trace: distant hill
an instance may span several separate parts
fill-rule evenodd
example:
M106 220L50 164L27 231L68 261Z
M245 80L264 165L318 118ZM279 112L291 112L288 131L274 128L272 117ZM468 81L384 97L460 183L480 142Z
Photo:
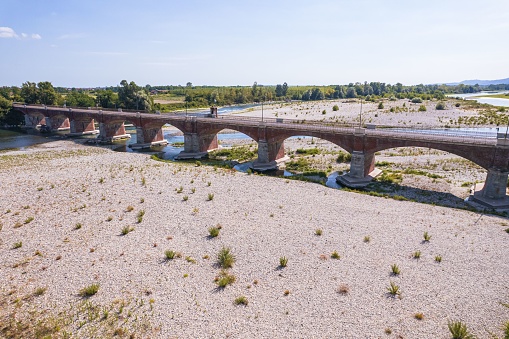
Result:
M453 86L461 84L468 85L474 85L479 84L480 86L484 86L502 84L509 84L509 78L504 78L506 79L492 80L465 80L460 82L452 83L446 83L446 85L450 85Z

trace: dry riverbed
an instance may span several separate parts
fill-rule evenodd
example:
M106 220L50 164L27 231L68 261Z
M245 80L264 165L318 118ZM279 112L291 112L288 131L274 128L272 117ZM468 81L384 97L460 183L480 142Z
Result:
M147 154L119 153L66 141L57 141L32 147L22 152L6 152L0 155L0 260L0 337L65 336L64 332L74 337L112 337L165 338L174 337L223 338L278 337L447 338L449 321L463 321L477 337L503 336L501 326L509 320L509 277L507 218L458 209L370 196L328 188L317 184L242 173L226 169L183 163L168 163L152 160ZM421 185L442 184L450 189L465 181L475 181L484 174L475 168L456 173L456 163L443 162L451 156L427 150L406 149L379 154L376 160L391 162L391 168L405 168L419 160L427 171L445 176L437 179L422 175L403 174L403 180L429 180ZM293 139L286 144L289 150L315 146L332 151L339 151L319 140ZM216 258L223 247L230 248L235 258L233 265L222 273ZM307 157L311 160L338 156L322 153ZM220 226L219 235L211 238L208 228ZM394 296L389 293L391 283L400 288ZM223 288L219 286L226 275L230 284ZM280 266L280 257L288 258L286 267ZM400 274L391 274L394 263L400 270ZM170 251L175 252L173 259L166 258ZM432 237L424 242L424 232Z

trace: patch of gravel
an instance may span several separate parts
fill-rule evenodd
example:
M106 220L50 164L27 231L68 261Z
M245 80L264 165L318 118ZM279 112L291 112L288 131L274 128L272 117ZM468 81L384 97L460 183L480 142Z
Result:
M0 221L3 227L0 233L0 283L3 291L13 289L26 294L42 286L48 287L44 296L33 301L38 307L58 310L78 300L78 290L94 282L100 284L99 292L90 300L104 304L129 296L149 295L154 301L150 320L158 330L153 337L349 337L377 338L386 336L385 328L405 338L442 338L447 336L448 320L463 320L478 337L489 337L488 331L501 336L500 325L509 318L509 309L500 304L509 302L509 275L507 219L455 209L367 196L328 188L314 184L184 164L157 162L142 154L103 151L62 141L64 148L91 150L59 156L63 151L46 151L53 154L42 161L30 160L37 155L28 154L21 165L0 167ZM236 276L236 283L219 290L213 279L221 271L215 264L215 257L223 246L231 247L237 261L230 272ZM389 297L386 289L392 280L401 287L401 298ZM182 252L182 258L164 261L164 250ZM207 228L222 224L219 237L209 239ZM237 306L232 302L241 294L248 298L248 306ZM390 276L391 264L398 264L402 273L398 276ZM288 257L288 267L278 268L280 256ZM122 237L121 229L127 225L135 230ZM348 294L337 293L339 285L348 285ZM430 243L422 242L425 230L432 236ZM77 336L82 332L74 322L70 327ZM339 261L329 257L335 249L341 255ZM419 260L411 258L416 250L423 252ZM137 213L145 211L142 222L137 224ZM414 313L424 313L422 322L414 318ZM14 242L23 242L22 248L12 249ZM34 221L14 228L31 216ZM436 255L442 255L441 264L434 261ZM315 229L323 229L322 236L315 235ZM215 195L212 201L207 200L209 192ZM73 229L77 223L83 224L80 230ZM187 255L197 263L186 262ZM369 234L371 242L362 241ZM183 193L175 192L182 185ZM13 267L28 258L25 264Z

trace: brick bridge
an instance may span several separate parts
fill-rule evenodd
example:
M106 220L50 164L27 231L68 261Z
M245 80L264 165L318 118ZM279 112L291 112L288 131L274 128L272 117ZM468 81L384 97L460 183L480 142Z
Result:
M166 123L174 126L184 134L184 150L176 157L182 159L200 158L206 156L208 151L218 148L217 133L224 129L230 129L246 134L258 143L258 158L253 164L253 169L264 170L277 168L277 160L284 157L284 141L291 136L312 136L332 142L353 155L349 173L340 177L339 181L348 186L359 187L370 181L375 173L375 152L398 147L420 147L436 149L455 154L473 162L487 170L485 186L471 197L475 200L491 207L509 207L509 199L506 195L509 167L509 139L490 137L482 133L473 133L469 135L443 131L433 132L399 128L393 129L348 127L341 125L300 120L282 119L263 119L217 115L217 108L211 108L211 114L192 115L186 116L178 114L154 114L122 111L87 109L34 105L14 104L13 107L24 114L26 127L34 127L44 123L53 130L70 129L70 135L76 135L96 133L95 123L99 125L99 140L111 141L117 138L128 137L123 123L130 122L137 128L137 142L133 148L140 148L166 143L163 136L162 128Z

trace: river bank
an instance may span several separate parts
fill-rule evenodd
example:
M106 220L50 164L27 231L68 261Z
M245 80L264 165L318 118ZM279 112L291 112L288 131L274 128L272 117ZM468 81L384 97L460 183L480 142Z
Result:
M32 153L0 154L0 181L4 199L0 200L1 222L0 241L1 329L16 311L16 319L33 329L49 319L77 337L124 335L135 333L137 337L334 337L339 333L346 337L384 337L388 333L410 338L434 338L447 336L447 321L462 320L478 337L488 337L488 331L501 336L500 325L509 318L508 299L506 248L509 240L507 219L467 211L356 194L327 188L319 185L187 164L156 162L146 154L118 153L65 140L32 147ZM213 281L220 271L216 264L216 256L223 246L230 247L236 259L230 273L236 281L222 289ZM95 283L99 285L97 293L89 298L79 297L79 290ZM401 296L393 297L386 291L392 281L401 288ZM209 238L208 228L220 224L219 238ZM166 250L178 251L182 255L172 260L164 259ZM278 267L281 256L289 258L287 268ZM392 264L397 264L401 270L400 275L391 275ZM243 295L248 306L236 305L235 300ZM424 231L432 235L429 242L422 241ZM339 259L330 258L333 251L338 251ZM420 259L413 258L416 251L421 251ZM416 314L423 314L423 320L416 319ZM125 227L132 230L122 236Z

